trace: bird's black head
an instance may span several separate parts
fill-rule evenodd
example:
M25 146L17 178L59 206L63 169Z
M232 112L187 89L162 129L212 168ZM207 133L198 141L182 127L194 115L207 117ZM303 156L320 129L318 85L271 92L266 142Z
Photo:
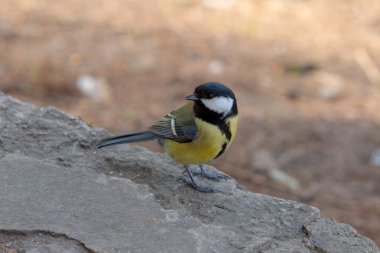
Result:
M189 100L194 100L194 109L196 116L210 122L216 120L223 120L227 117L238 113L237 109L237 105L235 96L231 89L221 83L215 82L211 82L202 84L197 87L192 95L185 97Z
M235 96L231 89L228 88L228 87L221 83L215 82L208 82L210 83L205 83L200 85L195 89L194 94L200 99L211 99L217 97L223 97L230 98L234 100L235 100Z

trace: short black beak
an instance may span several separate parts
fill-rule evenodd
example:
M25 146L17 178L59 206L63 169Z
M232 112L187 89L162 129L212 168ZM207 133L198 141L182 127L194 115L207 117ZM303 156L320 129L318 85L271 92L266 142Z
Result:
M188 100L197 101L200 99L194 94L190 94L192 95L186 96L187 101Z

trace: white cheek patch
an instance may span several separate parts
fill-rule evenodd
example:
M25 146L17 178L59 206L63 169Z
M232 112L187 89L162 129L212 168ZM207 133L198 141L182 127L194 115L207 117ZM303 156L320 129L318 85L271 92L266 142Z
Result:
M228 97L213 97L215 98L207 99L201 99L202 103L209 109L220 114L224 114L222 115L225 116L229 113L232 108L233 104L233 99Z

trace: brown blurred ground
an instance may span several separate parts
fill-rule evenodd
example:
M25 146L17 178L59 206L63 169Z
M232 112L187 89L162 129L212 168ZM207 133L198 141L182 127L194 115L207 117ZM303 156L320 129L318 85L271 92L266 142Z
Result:
M115 133L128 132L142 129L170 110L182 104L184 96L189 94L196 85L206 81L215 80L228 84L236 93L239 100L240 126L237 138L229 151L213 164L231 175L252 191L293 199L314 205L321 209L322 214L350 224L380 244L380 167L371 164L371 155L380 145L380 2L372 0L338 1L316 0L305 1L269 0L241 1L226 0L182 1L134 1L18 0L0 0L0 89L13 96L42 105L51 105L80 116L88 122L106 128ZM104 79L102 94L97 102L82 94L75 85L82 74ZM274 180L267 167L279 169L299 181L301 187L292 190L286 181ZM154 145L146 144L152 150L159 150Z

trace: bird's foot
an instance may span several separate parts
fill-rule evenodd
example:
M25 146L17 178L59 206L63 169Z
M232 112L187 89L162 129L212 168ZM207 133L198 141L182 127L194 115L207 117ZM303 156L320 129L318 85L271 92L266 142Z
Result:
M193 181L184 179L184 183L185 182L194 189L200 192L207 193L214 193L215 191L214 189L207 187L201 186L198 184L193 182Z
M205 170L203 167L203 165L199 165L200 170L192 170L190 169L193 176L201 175L202 176L210 180L215 181L226 180L230 177L224 174L219 173L212 171Z
M208 193L212 193L216 191L212 188L206 187L201 186L195 181L193 172L189 167L185 166L186 171L188 174L190 178L190 181L186 180L184 180L185 182L196 190L201 192Z

